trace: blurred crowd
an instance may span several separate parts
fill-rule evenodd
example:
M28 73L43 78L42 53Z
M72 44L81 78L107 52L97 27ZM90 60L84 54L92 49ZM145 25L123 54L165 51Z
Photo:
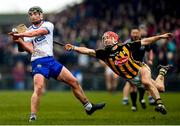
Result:
M54 14L46 14L45 19L50 21L54 23L55 27L54 34L54 38L56 41L63 42L72 43L79 46L84 46L95 49L101 47L101 37L104 32L108 30L112 30L119 34L120 38L122 42L129 38L129 32L132 26L142 26L146 28L147 32L147 37L167 32L171 32L175 35L172 39L166 40L162 40L151 46L154 52L154 63L153 67L156 68L158 64L173 64L176 68L176 74L180 74L180 67L177 65L180 64L180 20L178 4L172 1L171 2L160 0L161 1L152 0L148 1L138 0L128 0L130 1L122 0L86 0L80 4L68 7L64 10L58 13ZM7 32L13 24L6 25L0 25L0 74L8 73L6 75L12 75L14 80L21 80L16 83L20 83L16 88L22 88L21 84L23 79L23 74L30 71L30 65L29 58L30 56L26 53L18 53L17 46L10 39L7 35ZM63 64L71 68L73 72L77 74L80 73L78 68L87 68L91 67L90 71L97 68L99 65L97 61L93 58L73 52L65 52L62 47L56 45L54 48L55 57ZM22 76L20 79L19 76Z
M177 72L180 72L178 65L180 62L180 45L180 26L179 9L176 3L164 1L159 1L153 0L149 1L137 0L124 1L114 0L106 0L100 1L94 0L90 0L82 3L82 4L71 7L61 12L54 15L49 15L48 20L52 21L55 25L55 38L57 41L64 42L72 43L78 45L85 46L96 49L102 45L100 40L102 35L104 31L110 30L114 31L118 33L122 42L126 40L129 36L129 32L132 26L145 26L147 29L147 33L146 38L154 35L161 34L167 32L171 32L175 35L173 38L167 41L166 40L162 40L151 46L155 54L154 61L154 65L157 66L157 64L171 64L177 67ZM91 61L88 57L74 54L71 54L69 59L65 51L60 54L67 58L66 62L63 57L61 62L70 63L77 61L78 65L91 65Z

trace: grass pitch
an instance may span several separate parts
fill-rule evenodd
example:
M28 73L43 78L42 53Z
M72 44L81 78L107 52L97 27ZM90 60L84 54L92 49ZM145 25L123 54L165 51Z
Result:
M42 96L40 107L37 117L38 117L36 122L30 123L28 121L30 110L30 102L31 92L0 91L0 124L12 124L16 125L21 124L27 125L28 124L37 125L41 124L48 125L54 124L55 125L97 125L121 125L125 124L128 125L135 124L140 125L138 124L146 125L144 124L150 125L154 124L161 125L180 124L180 93L165 93L161 94L163 100L166 106L168 111L167 115L163 115L154 111L154 107L147 105L147 109L143 110L138 102L138 112L131 112L131 105L125 106L121 105L122 93L113 94L113 95L106 92L85 92L89 99L95 103L100 102L106 102L106 105L104 109L96 112L91 116L88 116L85 112L81 104L76 100L71 92L48 92ZM145 96L146 100L147 102L147 96Z

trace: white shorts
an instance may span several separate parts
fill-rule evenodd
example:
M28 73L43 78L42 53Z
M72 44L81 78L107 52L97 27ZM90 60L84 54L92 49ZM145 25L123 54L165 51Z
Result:
M143 87L145 86L141 83L141 79L140 72L138 72L138 75L131 79L128 79L129 82L137 87Z
M110 69L112 68L106 67L105 70L105 74L107 75L111 75L115 73Z
M141 78L140 71L139 69L137 76L135 76L135 77L131 79L127 79L129 82L137 87L143 88L142 87L144 88L144 86L141 81ZM151 71L148 65L144 64L145 68L146 67Z

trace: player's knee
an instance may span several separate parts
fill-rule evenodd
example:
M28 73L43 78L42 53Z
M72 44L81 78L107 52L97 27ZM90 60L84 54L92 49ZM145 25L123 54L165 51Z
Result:
M165 87L163 86L159 86L158 89L158 91L163 92L165 92Z
M43 88L43 84L38 83L40 84L36 83L35 86L35 90L34 91L38 96L41 95L44 87Z
M152 83L146 79L142 79L142 85L143 83L145 87L149 87Z
M142 78L141 81L143 84L148 86L150 83L147 78Z
M38 88L34 91L38 97L39 96L42 94L42 88Z
M70 83L72 88L78 88L79 86L78 80L75 78L73 79L72 79Z

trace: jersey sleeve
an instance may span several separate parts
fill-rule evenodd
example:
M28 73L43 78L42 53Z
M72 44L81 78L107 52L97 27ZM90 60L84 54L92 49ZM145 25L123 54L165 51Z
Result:
M44 26L41 28L46 28L44 29L48 30L48 34L52 33L50 34L52 34L54 29L54 25L50 22L46 22Z
M32 42L34 37L23 37L24 41L27 42ZM32 26L30 26L27 30L26 32L28 32L32 30Z
M25 37L23 38L25 42L32 42L33 40L33 39L29 37Z
M101 49L97 49L96 52L96 58L100 59L104 61L106 57L106 55L105 50Z
M141 41L139 39L138 41L130 42L126 44L131 48L135 49L139 49L141 46Z

